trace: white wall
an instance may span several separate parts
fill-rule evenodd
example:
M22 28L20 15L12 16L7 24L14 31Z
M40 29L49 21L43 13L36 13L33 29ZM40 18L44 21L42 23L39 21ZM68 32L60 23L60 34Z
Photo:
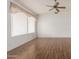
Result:
M71 33L71 25L70 12L66 13L66 15L63 11L63 13L59 13L58 15L53 14L53 11L52 13L44 14L39 16L39 19L37 25L37 29L38 37L70 37Z
M8 16L7 23L7 51L9 51L25 43L35 38L36 38L36 33L33 33L21 35L13 37L11 35L11 19L9 7L10 5L10 0L8 0L8 8L7 6L8 10L8 13L7 18Z
M8 38L7 45L7 50L10 51L10 50L20 46L21 45L28 42L29 41L37 37L36 36L34 33L30 33L30 34L23 35L12 37L9 39Z

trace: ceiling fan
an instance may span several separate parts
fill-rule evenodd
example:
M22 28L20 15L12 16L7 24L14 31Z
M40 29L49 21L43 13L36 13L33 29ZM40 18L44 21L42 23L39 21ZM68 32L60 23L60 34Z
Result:
M60 11L60 9L65 9L67 7L61 6L58 5L61 3L57 2L57 0L53 0L55 1L55 4L53 5L47 5L47 7L51 7L52 8L48 10L51 11L54 9L56 10L55 14L58 14Z

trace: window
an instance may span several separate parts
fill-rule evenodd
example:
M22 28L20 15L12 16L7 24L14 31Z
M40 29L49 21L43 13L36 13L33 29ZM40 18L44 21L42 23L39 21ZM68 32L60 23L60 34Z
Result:
M22 35L23 34L27 34L27 17L24 13L20 12L21 13L12 13L11 16L11 30L12 34L11 32L12 36Z
M35 31L35 18L33 16L29 15L25 12L19 8L13 5L11 8L11 36L15 36L22 35L30 33L34 33Z
M28 16L28 33L32 33L35 32L35 18L30 16L29 18Z

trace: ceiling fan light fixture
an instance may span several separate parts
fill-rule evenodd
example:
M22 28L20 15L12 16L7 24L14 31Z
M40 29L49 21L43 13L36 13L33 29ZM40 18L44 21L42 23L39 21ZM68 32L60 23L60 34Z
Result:
M61 6L59 6L60 3L56 1L58 0L53 0L55 1L55 5L47 5L47 7L51 7L52 8L48 10L51 11L54 9L56 10L55 14L58 14L60 11L60 9L65 9L67 7Z

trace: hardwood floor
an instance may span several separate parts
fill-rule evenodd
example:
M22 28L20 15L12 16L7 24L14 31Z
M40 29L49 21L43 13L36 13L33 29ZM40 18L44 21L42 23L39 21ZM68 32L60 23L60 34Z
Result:
M71 59L71 39L69 38L38 38L40 39L35 39L23 45L8 52L8 59ZM11 57L12 56L14 57Z

